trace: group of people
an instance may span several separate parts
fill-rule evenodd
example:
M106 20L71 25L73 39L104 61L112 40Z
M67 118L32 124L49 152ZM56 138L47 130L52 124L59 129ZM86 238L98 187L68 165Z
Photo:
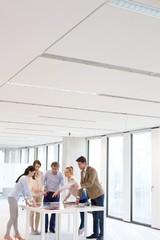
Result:
M15 232L15 239L21 240L25 240L20 234L18 228L18 202L19 198L23 195L25 200L26 205L32 206L36 206L36 203L41 203L43 198L44 205L50 202L60 202L60 193L68 188L68 192L63 201L64 203L72 194L76 199L75 204L83 203L87 203L89 198L91 201L91 205L104 206L104 192L100 183L98 177L97 171L92 167L87 165L86 157L81 156L76 160L81 172L81 179L79 184L77 180L74 175L74 171L72 166L65 168L63 175L59 170L59 163L54 161L51 165L51 170L46 171L45 175L39 170L41 166L41 162L38 160L33 161L33 166L29 166L22 175L19 176L14 187L9 194L8 197L10 216L7 226L6 232L4 236L4 240L13 240L10 236L10 232L12 225ZM92 239L103 240L103 214L102 210L97 212L93 212L93 233L85 238ZM30 220L31 234L36 235L41 234L38 229L40 218L40 214L32 212L30 214ZM45 216L45 232L51 231L49 232L55 233L55 214L51 214L49 222L48 215L47 213ZM83 233L84 229L84 214L82 211L80 214L80 225L78 231L79 235ZM64 184L64 174L66 178L68 183Z

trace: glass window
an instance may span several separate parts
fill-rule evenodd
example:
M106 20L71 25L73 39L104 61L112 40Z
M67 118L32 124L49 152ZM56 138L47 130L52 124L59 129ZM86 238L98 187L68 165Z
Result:
M8 149L10 150L6 150L5 155L5 160L6 162L15 163L20 163L20 150L18 149Z
M122 218L123 212L123 137L122 135L120 136L109 137L109 144L108 173L108 215L111 216L118 218Z
M29 165L32 165L34 160L35 160L35 157L33 156L35 156L34 152L34 148L29 148Z
M11 188L14 186L16 180L20 175L24 173L24 171L28 165L28 164L11 163L2 163L4 164L0 164L0 189Z
M151 132L144 132L142 133L136 133L132 135L132 144L133 148L132 167L133 165L132 172L132 221L133 221L145 224L151 224Z
M22 149L21 150L21 163L28 163L28 149L26 148Z
M58 161L58 144L50 144L52 145L48 145L48 156L47 169L48 171L51 167L51 163L55 161Z
M37 158L41 163L42 164L41 167L41 171L45 171L46 169L46 146L38 146L37 151Z
M4 163L4 151L0 149L0 163Z

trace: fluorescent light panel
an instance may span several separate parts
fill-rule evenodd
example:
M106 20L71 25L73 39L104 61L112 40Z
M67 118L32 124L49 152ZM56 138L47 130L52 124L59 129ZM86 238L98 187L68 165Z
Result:
M93 95L97 95L97 93L93 92L89 92L78 90L71 89L59 88L52 87L46 86L37 85L31 84L19 83L13 82L9 82L8 84L20 86L27 87L39 88L52 90L57 91L67 92L81 94Z
M128 10L142 14L157 18L160 18L160 9L158 8L154 8L144 4L139 3L129 0L111 0L108 4L112 6L118 7L124 9Z

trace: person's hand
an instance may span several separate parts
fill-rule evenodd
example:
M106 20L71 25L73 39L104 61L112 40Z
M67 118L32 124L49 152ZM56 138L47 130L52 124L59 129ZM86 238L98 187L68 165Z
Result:
M45 191L47 190L40 190L39 193L39 195L43 195L46 196L48 191L49 190Z
M34 200L29 201L29 199L25 199L26 206L27 205L31 207L36 207L37 206Z
M79 205L77 204L79 204L79 200L81 199L77 198L76 199L75 204Z
M25 200L26 205L31 206L31 203L28 198L26 199Z
M71 184L72 187L78 189L78 184L76 183Z
M25 202L26 206L29 205L29 200L25 198Z
M49 191L48 190L44 190L43 193L44 196L46 196Z
M54 195L53 193L52 198L57 196L58 194L59 196L60 190L56 190L58 191L54 192Z
M37 206L34 200L32 200L29 202L29 206L36 207L37 207Z
M68 200L67 196L65 199L64 197L63 203L67 202L67 198Z

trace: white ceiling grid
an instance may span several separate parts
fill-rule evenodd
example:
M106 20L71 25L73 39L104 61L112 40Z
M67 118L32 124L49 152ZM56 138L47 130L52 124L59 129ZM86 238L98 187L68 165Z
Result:
M50 0L46 2L37 0L30 2L17 0L13 2L7 1L1 3L0 14L1 39L0 49L1 53L0 90L0 147L6 146L13 147L22 147L61 141L65 136L82 137L89 137L133 130L160 126L160 50L159 46L160 34L158 30L160 26L160 19L147 16L121 9L108 5L109 1L91 0ZM160 7L159 1L140 0L136 1L154 7Z

